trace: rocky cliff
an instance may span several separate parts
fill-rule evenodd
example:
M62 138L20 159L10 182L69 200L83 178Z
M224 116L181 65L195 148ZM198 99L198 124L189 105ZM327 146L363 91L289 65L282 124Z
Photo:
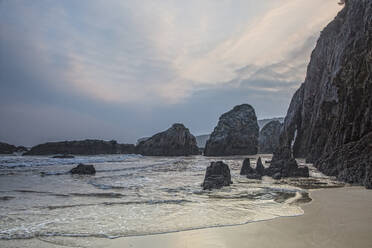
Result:
M129 154L135 152L135 146L131 144L120 144L115 141L89 140L83 140L81 141L72 141L54 142L50 142L38 145L33 147L27 152L23 155L44 155L63 154L86 155L111 154Z
M270 154L273 153L278 146L279 144L279 138L282 125L279 121L275 120L266 124L261 130L259 134L259 140L258 138L259 146L259 153L266 153Z
M350 183L369 184L371 174L367 171L372 162L372 35L372 0L348 0L343 8L336 17L322 32L316 46L311 56L311 60L308 66L305 81L293 96L280 137L280 145L274 154L273 161L294 157L305 157L323 172Z
M255 112L252 106L248 104L243 104L234 107L231 111L223 114L219 119L219 121L206 144L204 155L209 156L218 156L241 155L248 155L257 154L258 148L258 141L259 129Z
M7 144L9 143L0 142L0 154L11 154L17 152L23 152L27 151L27 148L23 146L18 146L18 147L13 145Z
M196 139L183 124L176 123L172 125L169 129L163 132L156 134L150 138L140 142L136 147L136 152L143 155L150 156L180 156L195 155L199 154L199 150L196 143Z

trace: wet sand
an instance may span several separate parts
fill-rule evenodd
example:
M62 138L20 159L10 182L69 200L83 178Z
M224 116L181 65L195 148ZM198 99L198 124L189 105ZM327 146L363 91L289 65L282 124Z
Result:
M291 217L282 217L267 221L258 222L237 226L204 229L164 234L112 239L90 239L85 243L87 247L118 247L122 248L129 247L140 248L144 247L159 248L196 248L200 247L207 248L232 247L236 248L243 247L275 247L298 248L305 247L350 248L354 247L363 248L372 247L372 190L367 190L361 187L344 187L346 188L324 189L311 191L312 202L301 206L305 212L303 216ZM36 239L25 240L0 241L0 247L62 247ZM70 246L70 242L66 239L65 246Z

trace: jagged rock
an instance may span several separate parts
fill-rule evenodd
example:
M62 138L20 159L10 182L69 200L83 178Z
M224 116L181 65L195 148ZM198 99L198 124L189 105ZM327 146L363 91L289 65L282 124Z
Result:
M183 124L176 123L172 125L172 127L165 131L154 135L152 137L140 142L136 147L136 152L143 155L150 156L181 156L196 155L200 154L199 149L197 146L195 138Z
M257 154L259 129L255 112L252 106L248 104L243 104L234 107L231 111L223 114L219 119L219 121L213 132L208 140L204 151L204 155L209 156L218 156L241 155L248 155Z
M265 153L270 154L268 153L273 153L278 146L279 144L279 138L280 132L282 125L279 121L275 120L266 124L261 130L259 134L258 144L259 153Z
M18 146L11 145L7 143L0 142L0 154L12 154L16 152L23 152L27 151L27 148L23 146Z
M365 177L364 184L367 189L372 189L372 164L370 163L366 168L366 173Z
M256 164L256 168L255 169L258 174L262 176L266 175L265 174L265 167L264 167L262 162L261 157L259 157Z
M280 174L280 177L309 177L309 169L306 167L299 167L295 159L291 158L289 159L285 159L273 161L272 162L269 167L265 169L265 174L274 178L275 174Z
M264 126L270 122L274 121L278 121L282 124L284 121L284 117L273 117L275 118L263 119L258 120L259 129L261 130Z
M69 155L63 154L65 155L58 155L51 157L54 158L59 158L63 159L68 158L74 158L74 156L73 155Z
M252 168L250 164L250 160L251 159L247 158L245 159L244 160L240 171L240 175L246 175L252 173L254 173L255 172L253 168Z
M323 173L334 176L341 180L351 183L366 184L372 179L366 177L367 166L372 162L372 149L370 145L372 141L372 75L372 19L372 1L348 0L335 19L323 30L311 57L305 81L293 96L281 133L278 151L275 152L273 160L288 159L292 157L305 157L308 162L312 162ZM281 154L281 150L287 153L289 149L289 154Z
M96 172L96 171L93 165L81 164L82 163L78 164L78 166L70 170L70 173L73 174L95 174Z
M72 141L54 142L50 142L42 144L32 147L30 151L27 152L23 155L44 155L63 154L86 155L111 154L131 154L135 152L135 146L131 144L119 144L114 140L110 141L94 140L83 140L81 141Z
M202 185L203 189L205 190L218 189L224 186L228 186L232 183L231 179L230 170L227 164L226 164L221 161L216 161L218 162L211 162L210 166L207 167L204 181Z

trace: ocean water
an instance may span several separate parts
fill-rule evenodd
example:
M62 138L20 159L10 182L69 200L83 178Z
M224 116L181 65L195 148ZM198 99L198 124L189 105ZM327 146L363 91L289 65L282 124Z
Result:
M303 209L295 202L307 195L307 191L287 182L280 183L265 177L262 181L250 180L239 174L244 157L207 158L202 156L182 157L144 157L137 155L108 155L104 156L78 156L73 159L56 159L44 156L0 156L0 240L39 238L58 239L62 237L81 237L110 238L171 232L201 228L241 224L284 216L294 216L303 214ZM222 160L230 166L233 184L219 190L203 191L200 185L204 178L206 168L211 161ZM98 173L92 176L71 175L66 173L78 163L93 163ZM271 155L261 155L264 161L271 160ZM250 156L253 167L258 156ZM314 172L314 176L320 177Z

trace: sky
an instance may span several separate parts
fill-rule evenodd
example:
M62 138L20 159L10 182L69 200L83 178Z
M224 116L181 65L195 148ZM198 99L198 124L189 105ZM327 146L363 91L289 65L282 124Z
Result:
M114 139L124 143L135 143L138 138L152 135L168 128L174 123L183 123L195 135L210 133L217 123L220 115L238 104L247 103L254 106L258 119L285 116L292 95L304 80L310 56L322 29L334 18L341 7L336 0L178 0L63 0L0 0L0 141L29 146L50 141L75 140L93 138L109 140Z

